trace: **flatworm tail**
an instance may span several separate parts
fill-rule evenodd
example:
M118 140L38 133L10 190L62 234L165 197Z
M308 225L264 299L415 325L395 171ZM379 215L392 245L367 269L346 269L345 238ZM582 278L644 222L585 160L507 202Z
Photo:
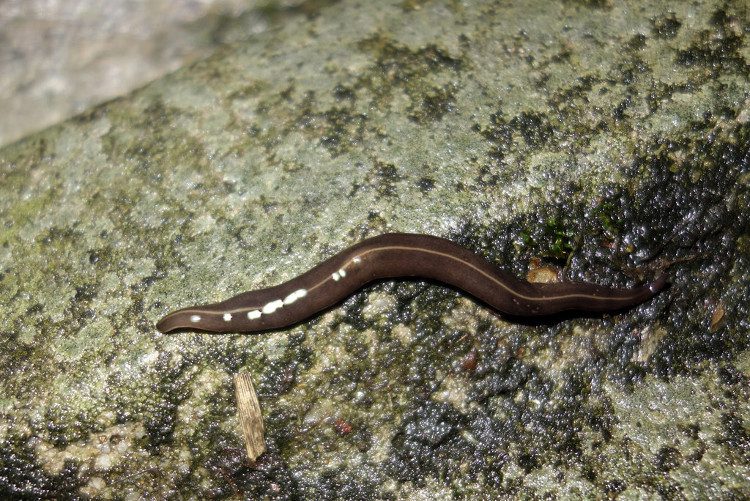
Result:
M607 312L625 309L643 302L657 294L666 284L666 276L662 275L649 284L633 288L612 288L586 283L533 284L519 279L501 270L485 259L448 240L428 235L393 233L367 239L339 253L305 273L278 286L246 292L221 302L185 308L168 314L157 323L156 328L163 333L186 329L213 332L255 332L281 328L296 324L338 303L368 283L382 279L414 277L438 281L460 289L505 314L524 317L550 315L569 310L585 312Z

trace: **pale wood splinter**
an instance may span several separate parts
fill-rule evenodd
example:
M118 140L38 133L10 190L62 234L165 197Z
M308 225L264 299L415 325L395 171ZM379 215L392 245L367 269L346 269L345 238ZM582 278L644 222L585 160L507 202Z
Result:
M241 426L248 456L251 461L255 461L258 457L264 453L266 449L264 435L264 426L260 406L252 382L250 375L246 372L241 372L234 377L239 419Z

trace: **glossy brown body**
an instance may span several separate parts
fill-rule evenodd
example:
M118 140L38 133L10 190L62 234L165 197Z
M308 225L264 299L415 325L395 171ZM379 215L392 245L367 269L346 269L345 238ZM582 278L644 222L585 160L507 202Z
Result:
M569 310L584 312L610 312L634 306L652 297L664 287L666 281L664 275L648 285L632 288L613 288L584 283L535 284L520 280L501 270L485 259L448 240L428 235L393 233L367 239L339 253L305 273L278 286L243 293L219 303L190 307L171 313L158 322L157 327L162 333L185 328L213 332L251 332L288 327L338 303L368 283L383 279L414 277L438 281L462 290L498 311L509 315L526 317L550 315ZM256 318L249 318L247 313L261 310L300 290L306 291L304 296Z

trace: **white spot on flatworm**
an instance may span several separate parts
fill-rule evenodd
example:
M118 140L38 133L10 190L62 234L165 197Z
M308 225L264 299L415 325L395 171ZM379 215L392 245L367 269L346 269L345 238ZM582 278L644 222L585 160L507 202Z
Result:
M334 272L332 275L332 277L334 281L338 281L341 278L339 272Z
M346 272L343 268L338 271L338 272L342 278L346 276Z
M261 314L261 311L256 309L257 310L252 310L247 312L247 317L252 320L255 319L260 318Z
M228 312L226 313L224 313L223 317L224 321L228 321L227 322L231 321L232 317L232 314Z
M305 296L307 292L306 289L300 289L288 295L283 301L284 305L288 305L293 303L298 299Z
M201 317L198 315L192 315L190 316L190 320L192 323L196 323L201 321Z
M355 256L352 260L353 263L355 264L359 264L361 261L361 257L359 256Z
M279 308L283 306L283 302L280 298L276 300L272 301L263 306L262 311L263 314L268 314L272 313L278 309Z

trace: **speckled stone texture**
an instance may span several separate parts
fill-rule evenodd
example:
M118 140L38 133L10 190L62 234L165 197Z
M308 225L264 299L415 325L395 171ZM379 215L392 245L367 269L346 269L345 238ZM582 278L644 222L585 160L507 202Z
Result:
M402 0L395 2L342 1L160 80L152 85L0 151L0 497L363 499L541 498L738 499L750 497L750 224L750 15L746 1L664 2L552 1L472 2ZM254 335L157 334L153 323L168 310L279 283L366 236L388 231L422 232L451 238L522 276L535 261L559 267L567 279L631 286L669 265L672 287L648 303L622 314L526 323L503 318L455 291L424 282L386 282L366 289L318 318L286 331ZM232 377L242 369L252 373L265 415L268 451L255 465L247 462L235 413Z

